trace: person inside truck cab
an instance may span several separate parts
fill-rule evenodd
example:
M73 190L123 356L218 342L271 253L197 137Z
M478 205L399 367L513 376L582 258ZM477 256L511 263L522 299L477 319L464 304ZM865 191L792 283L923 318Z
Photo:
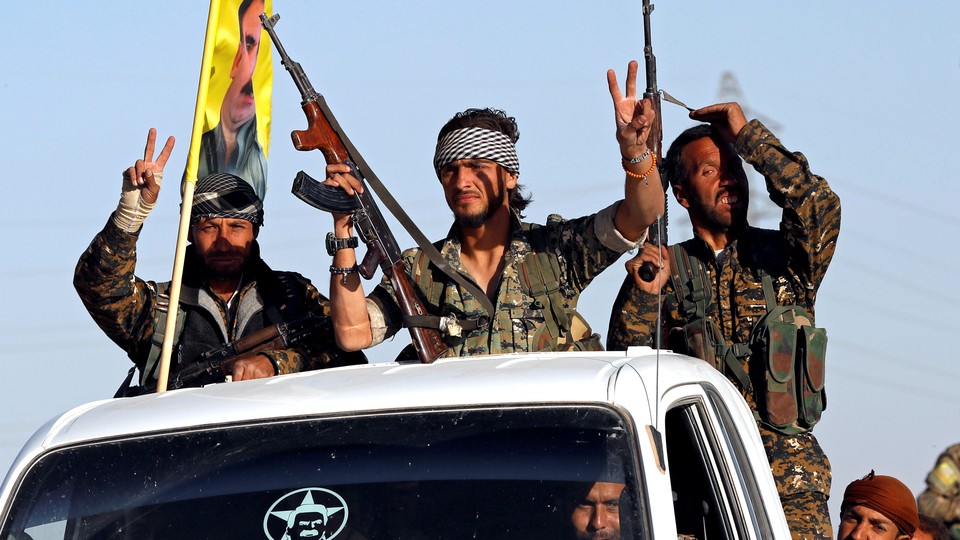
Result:
M358 272L351 214L334 214L334 235L340 240L332 258L330 291L337 341L346 351L371 347L394 335L401 327L415 325L440 330L452 357L550 350L601 350L600 339L574 310L580 294L596 276L644 239L648 226L663 212L664 204L656 158L645 143L656 116L650 101L638 98L636 88L637 62L629 63L624 97L613 70L607 72L608 85L615 109L616 137L625 173L622 177L624 197L596 213L569 221L552 215L544 225L521 222L522 213L531 201L518 182L520 167L516 145L519 135L516 120L499 109L468 109L456 114L440 130L432 164L454 222L446 238L435 244L449 271L437 267L420 247L405 251L402 259L416 291L431 317L403 318L395 289L387 278L366 299ZM326 185L343 187L350 195L363 188L344 163L326 166ZM612 179L597 178L588 168L580 173L585 190Z
M576 540L620 540L621 536L620 508L621 495L625 487L625 483L599 481L592 484L585 484L581 489L572 491L570 521Z
M272 325L329 316L329 303L307 279L297 273L273 271L262 259L256 238L263 223L263 203L248 182L230 173L214 173L197 181L191 212L189 241L184 264L180 308L171 369L200 361L202 354ZM156 129L149 129L144 155L122 173L122 192L118 206L80 258L75 270L74 285L85 307L103 332L124 350L141 373L141 386L155 380L167 313L169 283L147 282L134 274L137 260L137 243L143 223L157 202L164 168L175 144L171 136L154 161ZM363 357L342 354L336 347L331 333L314 332L291 347L266 350L237 361L232 368L233 380L251 379L351 363L366 363Z
M847 486L841 505L840 524L838 528L838 540L909 540L919 526L919 520L916 502L910 489L896 478L877 475L872 470L869 474Z

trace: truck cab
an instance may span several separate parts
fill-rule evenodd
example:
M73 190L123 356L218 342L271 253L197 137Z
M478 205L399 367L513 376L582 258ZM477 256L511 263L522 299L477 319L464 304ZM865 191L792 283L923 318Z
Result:
M639 347L624 352L544 353L441 360L431 364L370 364L94 402L76 408L47 423L25 445L0 488L0 539L238 538L356 540L402 539L583 538L593 534L608 538L786 539L790 536L751 410L737 391L718 371L695 358ZM613 487L614 496L593 497L599 485Z

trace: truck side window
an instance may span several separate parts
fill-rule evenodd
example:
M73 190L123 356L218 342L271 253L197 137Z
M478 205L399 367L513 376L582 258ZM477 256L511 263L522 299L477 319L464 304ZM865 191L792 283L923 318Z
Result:
M667 411L665 421L665 433L668 468L674 495L674 504L678 536L682 538L711 539L745 537L735 532L738 528L729 503L731 490L728 478L722 472L722 462L718 457L719 450L715 434L710 432L709 423L702 421L704 413L701 403L686 403Z

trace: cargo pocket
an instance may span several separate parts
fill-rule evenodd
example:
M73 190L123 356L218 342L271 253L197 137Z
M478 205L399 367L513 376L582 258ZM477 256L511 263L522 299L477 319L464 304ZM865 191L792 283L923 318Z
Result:
M717 347L719 337L721 333L712 319L702 319L686 324L683 328L683 338L687 354L701 359L709 363L717 370L722 371L722 367L717 354Z
M825 381L825 356L827 340L826 329L809 326L804 326L799 329L798 335L801 339L802 349L799 353L799 358L802 364L798 374L802 377L802 421L808 427L812 427L819 421L822 411L826 408Z
M795 365L798 335L797 327L790 323L771 322L766 325L764 340L766 345L766 367L765 388L763 393L766 421L775 428L784 429L795 425L798 419L798 413Z

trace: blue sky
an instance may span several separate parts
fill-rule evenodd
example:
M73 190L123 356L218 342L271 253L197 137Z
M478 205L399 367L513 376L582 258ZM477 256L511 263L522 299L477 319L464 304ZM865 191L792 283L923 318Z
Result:
M817 322L828 330L827 409L816 432L834 467L833 519L845 484L871 470L899 477L917 493L940 450L960 439L960 373L951 339L960 335L956 278L960 265L954 240L960 230L954 216L960 62L960 2L668 2L655 2L653 33L660 87L694 108L719 100L725 72L734 75L742 104L773 123L786 147L806 154L814 171L828 179L843 201L843 225L836 256L819 293ZM4 258L0 266L0 348L4 374L0 381L0 468L6 468L30 434L46 420L73 406L112 395L130 364L124 354L96 329L70 285L75 261L116 205L122 171L140 155L148 127L179 139L168 169L177 170L186 162L207 9L200 1L176 0L162 3L132 2L103 6L61 1L39 7L25 1L6 6L8 40L1 50L0 101L6 105L0 138L8 193L2 217ZM451 221L430 165L437 130L453 113L471 106L501 107L519 120L522 179L535 197L528 217L542 221L550 212L572 217L596 211L622 196L622 178L604 72L643 57L640 1L554 2L289 2L275 0L279 33L290 55L301 63L365 158L430 238L442 237ZM321 244L331 220L288 193L297 170L322 175L322 155L294 151L286 134L305 125L294 85L276 64L270 179L261 243L266 261L276 268L299 271L326 289L329 260ZM168 184L140 239L138 275L155 280L169 279L177 226L178 192ZM581 300L581 309L599 332L606 331L610 305L624 274L619 262L592 284ZM753 176L754 224L776 228L778 215L763 198L763 185ZM664 104L665 143L691 124L682 109ZM680 209L671 204L671 241L691 236ZM398 339L369 352L374 361L389 361L402 344Z

